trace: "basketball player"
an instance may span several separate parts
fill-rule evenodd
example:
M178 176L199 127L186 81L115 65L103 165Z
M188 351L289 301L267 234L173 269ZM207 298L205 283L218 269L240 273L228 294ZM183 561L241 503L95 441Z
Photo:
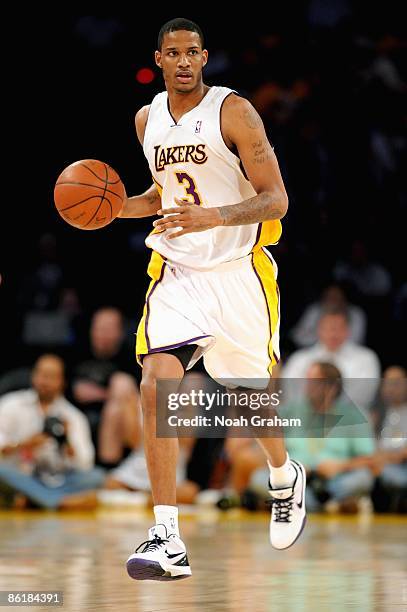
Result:
M149 530L149 537L126 562L129 575L136 579L172 580L192 575L185 549L179 533L175 481L178 441L156 437L156 380L166 378L181 380L187 370L203 355L206 370L214 379L268 379L279 356L279 310L275 263L265 246L277 242L281 234L281 219L287 211L288 201L276 158L258 114L248 101L226 87L204 85L202 71L208 59L201 29L188 19L174 19L160 28L155 63L162 69L166 90L156 95L151 104L142 108L136 115L136 130L154 180L153 186L141 195L127 198L120 216L137 218L153 215L160 215L145 243L153 250L148 270L151 281L142 318L137 331L136 357L143 368L141 391L144 420L145 449L154 502L156 525ZM289 459L282 438L268 438L258 440L265 453L270 470L270 493L272 501L270 540L275 549L284 549L293 544L301 533L305 520L304 494L306 473L300 464Z

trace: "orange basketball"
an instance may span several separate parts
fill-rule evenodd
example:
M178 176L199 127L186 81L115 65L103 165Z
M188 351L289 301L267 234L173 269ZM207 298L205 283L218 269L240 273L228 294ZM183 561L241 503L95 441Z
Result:
M77 228L88 230L98 229L107 225L116 218L122 207L125 194L125 188L119 176L114 169L107 164L97 160L80 160L66 167L58 178L54 191L54 199L56 207L59 213L66 222Z

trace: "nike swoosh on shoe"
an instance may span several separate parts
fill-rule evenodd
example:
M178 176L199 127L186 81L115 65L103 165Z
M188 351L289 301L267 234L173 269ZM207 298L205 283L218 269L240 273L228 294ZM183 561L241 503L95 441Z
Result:
M297 503L298 508L302 508L303 504L303 485L301 488L301 501ZM295 468L300 475L301 473L301 477L304 478L303 472L302 471L300 467L298 465L298 469L296 466ZM292 463L297 463L294 461L292 461ZM298 476L297 477L298 479Z
M166 549L165 552L165 553L169 559L171 559L180 556L185 555L185 552L176 553L174 554L169 554Z

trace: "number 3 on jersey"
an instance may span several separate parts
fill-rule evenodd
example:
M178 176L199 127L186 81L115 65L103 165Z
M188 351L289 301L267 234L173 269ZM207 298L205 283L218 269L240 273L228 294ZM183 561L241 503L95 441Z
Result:
M184 201L193 204L197 205L201 205L202 201L197 189L194 179L188 174L184 172L175 172L179 184L183 185L185 192L187 196L192 196L192 201L189 197L183 198Z

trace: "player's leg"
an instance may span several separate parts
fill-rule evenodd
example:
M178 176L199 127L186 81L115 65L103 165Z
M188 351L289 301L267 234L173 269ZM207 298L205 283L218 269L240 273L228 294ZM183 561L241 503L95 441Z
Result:
M282 428L278 425L262 428L267 437L256 438L257 442L265 455L269 469L269 491L271 499L272 509L270 524L270 540L273 547L279 549L284 549L294 544L302 532L306 518L304 502L306 478L305 470L301 464L290 459L286 450ZM241 397L238 404L245 406L258 405L251 401L250 395L254 394L252 399L256 401L258 394L258 389L240 389L238 394L248 396L243 402ZM258 416L267 419L278 416L273 407L269 405L256 410ZM268 388L264 390L271 398L273 391L273 383L271 379ZM246 419L250 422L250 416ZM255 427L254 431L259 428Z
M216 314L213 327L216 338L216 345L204 357L205 368L213 378L230 381L230 386L247 387L246 391L270 388L270 375L279 358L279 295L276 279L276 266L265 250L260 249L249 258L240 260L238 266L227 270L227 274L217 271L210 280L222 306ZM269 484L272 507L270 530L270 542L275 548L282 549L292 545L301 533L305 520L305 505L304 501L305 471L303 467L288 457L285 448L282 432L268 432L266 437L259 437L258 441L266 456L270 470ZM272 417L276 415L271 401L267 416ZM239 291L238 287L244 287L245 291Z
M273 547L279 549L289 548L299 538L306 522L305 499L306 474L304 467L294 460L290 459L286 451L283 438L272 437L256 439L265 454L270 472L269 485L269 492L271 497L272 507L270 526L270 540Z
M179 382L174 384L175 393L184 375L184 369L178 358L172 354L158 353L145 356L143 362L143 374L140 387L144 429L144 445L154 504L176 506L176 466L178 454L178 438L156 438L157 395L156 390L157 379L172 379Z
M187 368L195 363L209 347L215 343L215 338L208 333L205 317L199 303L192 299L189 279L177 272L157 253L153 253L148 271L152 279L147 294L143 315L138 325L136 347L137 360L144 367L141 385L141 397L144 425L144 447L153 496L156 525L149 532L149 537L127 561L129 575L137 579L170 580L176 578L186 577L191 574L184 544L179 538L178 527L178 511L176 505L176 472L178 449L178 440L173 438L157 438L156 416L157 412L157 380L164 378L174 380L174 388L165 390L176 392Z
M176 392L184 375L184 369L197 346L188 346L170 353L158 353L146 355L143 360L143 374L140 388L144 427L144 445L154 504L154 510L156 525L150 529L148 539L140 545L127 561L127 569L130 576L135 579L170 580L188 577L191 573L184 543L179 537L178 512L176 505L176 472L178 453L178 438L157 438L156 424L157 408L157 380L162 379L172 379L174 388L169 392Z

